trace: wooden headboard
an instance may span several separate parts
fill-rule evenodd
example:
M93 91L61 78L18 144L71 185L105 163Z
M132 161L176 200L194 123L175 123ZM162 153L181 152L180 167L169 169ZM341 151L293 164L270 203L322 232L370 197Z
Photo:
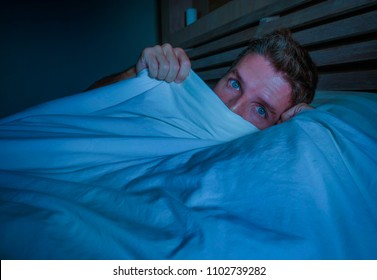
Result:
M210 30L195 35L200 21L187 27L171 38L172 44L185 48L192 61L192 67L208 84L213 85L227 70L231 63L246 45L251 38L260 36L280 27L286 27L291 30L295 39L308 49L319 70L320 76L318 89L325 90L360 90L377 92L377 1L357 0L339 0L317 1L292 0L288 1L277 1L266 5Z

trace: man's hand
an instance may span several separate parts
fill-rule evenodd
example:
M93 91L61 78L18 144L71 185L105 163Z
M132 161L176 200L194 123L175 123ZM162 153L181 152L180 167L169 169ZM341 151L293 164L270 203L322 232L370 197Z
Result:
M150 77L169 82L176 82L178 83L184 81L187 77L191 68L191 63L187 55L183 49L179 48L174 48L169 44L165 44L161 46L158 45L154 47L144 49L136 65L126 70L101 79L90 86L87 90L97 88L134 77L142 70L148 68Z
M136 65L136 72L138 73L147 67L149 70L149 75L151 78L155 78L159 80L163 80L167 82L175 82L179 83L185 80L188 76L191 65L190 61L187 55L183 49L179 48L174 48L169 44L165 44L161 46L157 45L153 47L144 49Z
M286 121L290 119L298 114L303 111L308 110L314 109L313 107L305 103L300 103L292 107L286 111L282 114L278 123L281 123Z

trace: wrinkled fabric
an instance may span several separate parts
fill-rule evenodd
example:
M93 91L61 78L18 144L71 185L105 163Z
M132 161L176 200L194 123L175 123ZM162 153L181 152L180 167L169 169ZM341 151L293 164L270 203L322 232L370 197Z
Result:
M319 92L314 103L316 110L305 111L289 121L261 131L229 110L193 71L183 84L166 83L150 79L144 71L136 78L38 106L2 120L0 127L0 255L3 259L377 259L377 173L377 96L369 93Z

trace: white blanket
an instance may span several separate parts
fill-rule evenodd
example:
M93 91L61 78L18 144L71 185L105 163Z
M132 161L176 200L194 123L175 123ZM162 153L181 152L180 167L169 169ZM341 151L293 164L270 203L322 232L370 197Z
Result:
M273 259L365 259L377 257L377 247L375 240L377 233L377 128L376 121L377 95L365 93L319 93L315 101L317 109L303 113L288 122L260 131L230 111L204 83L192 72L183 84L169 84L151 79L143 72L139 77L109 86L45 104L0 121L0 258L5 259Z

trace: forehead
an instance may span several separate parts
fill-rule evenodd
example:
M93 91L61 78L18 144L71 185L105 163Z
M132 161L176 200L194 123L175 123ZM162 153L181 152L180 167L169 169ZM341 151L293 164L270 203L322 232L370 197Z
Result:
M283 76L282 73L279 73L265 56L253 53L245 55L243 58L242 57L239 61L232 69L237 69L237 71L242 73L249 78L253 78L253 81L256 82L258 81L263 82L268 80L271 78L278 76Z
M243 83L244 90L244 94L247 94L251 99L259 98L261 99L273 107L279 116L292 105L292 89L289 83L285 79L283 73L277 71L267 58L261 55L255 54L248 54L239 61L230 72L239 77L241 83Z

